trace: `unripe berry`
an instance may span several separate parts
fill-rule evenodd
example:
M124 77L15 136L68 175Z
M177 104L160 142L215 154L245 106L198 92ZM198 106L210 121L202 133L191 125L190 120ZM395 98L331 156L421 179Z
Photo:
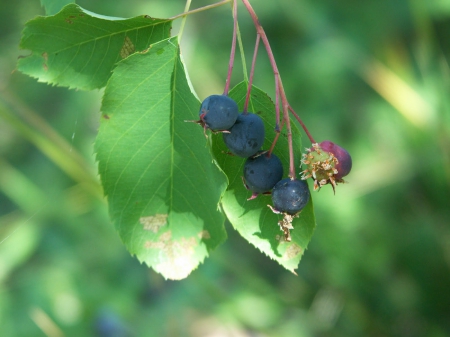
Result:
M341 179L350 173L352 166L352 160L350 155L347 150L337 145L330 141L326 140L319 144L321 148L325 151L333 154L338 161L339 162L335 165L335 169L339 172L334 175L335 179Z
M312 177L314 180L314 191L329 183L330 183L334 189L338 182L343 183L345 180L341 179L350 173L352 166L352 160L350 155L346 150L330 141L327 140L320 143L314 143L311 148L307 149L307 153L303 154L302 162L305 166L305 168L302 172L302 180L304 180Z

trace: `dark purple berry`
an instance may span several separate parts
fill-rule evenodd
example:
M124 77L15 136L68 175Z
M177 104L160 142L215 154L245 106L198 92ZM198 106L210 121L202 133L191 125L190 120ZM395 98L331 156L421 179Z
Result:
M262 154L256 157L252 157L247 159L244 166L244 181L247 188L253 192L255 197L258 194L267 192L271 190L277 182L281 180L283 175L283 167L281 161L275 154L271 154L269 158L266 154Z
M247 158L256 154L260 149L264 142L265 134L264 124L262 120L258 115L249 113L239 115L234 125L229 129L229 133L223 133L223 139L230 152L239 157Z
M229 97L224 95L211 95L203 101L199 111L200 123L213 131L221 131L229 129L233 126L237 119L239 114L238 107L235 101Z
M310 193L306 181L300 180L287 178L280 181L273 187L272 191L272 195L273 209L281 213L286 213L290 215L295 215L304 208L307 204L310 197Z

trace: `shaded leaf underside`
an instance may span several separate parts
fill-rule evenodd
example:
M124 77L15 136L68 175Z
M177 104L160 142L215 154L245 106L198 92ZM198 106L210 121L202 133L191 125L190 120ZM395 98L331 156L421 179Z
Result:
M220 135L215 135L214 140L214 153L220 166L228 176L229 186L222 199L222 205L227 217L234 227L245 239L290 271L296 269L303 253L312 236L315 226L315 220L312 199L301 213L299 218L293 221L294 230L291 230L292 242L284 242L282 233L278 225L281 216L274 213L266 206L271 203L270 195L260 195L256 199L247 201L251 194L243 185L242 178L245 159L226 154L228 151ZM257 114L264 120L266 132L266 139L262 149L269 149L275 135L275 106L268 95L256 87L253 87L249 107L249 111ZM286 129L284 127L276 146L274 152L281 160L285 171L283 175L287 176L289 164L289 159ZM248 83L242 82L230 91L230 96L235 100L242 112ZM292 129L295 153L295 162L300 164L301 150L301 140L299 131L293 123Z

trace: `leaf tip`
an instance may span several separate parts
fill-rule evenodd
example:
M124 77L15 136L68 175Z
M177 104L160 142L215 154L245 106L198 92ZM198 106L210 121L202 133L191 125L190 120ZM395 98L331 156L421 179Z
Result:
M146 263L152 267L155 271L161 274L164 278L172 280L180 280L185 278L203 262L205 256L199 259L196 253L196 251L199 245L199 239L207 239L210 233L205 231L200 232L197 236L193 236L188 238L183 237L175 240L172 235L172 231L168 230L160 235L157 241L153 241L147 240L144 244L144 249L149 250L153 249L159 251L158 255L158 259L156 263Z

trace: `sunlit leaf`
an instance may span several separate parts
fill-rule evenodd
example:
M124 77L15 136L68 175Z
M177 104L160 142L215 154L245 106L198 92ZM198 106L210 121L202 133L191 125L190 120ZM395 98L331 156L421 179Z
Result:
M221 135L216 135L214 139L214 152L221 167L229 178L229 186L222 200L222 205L228 219L243 237L256 247L290 271L296 269L301 258L313 233L315 226L315 219L311 200L301 213L299 218L294 220L293 224L294 228L291 232L292 239L290 243L283 241L283 234L278 225L281 216L273 213L267 205L271 203L271 197L266 195L260 195L256 199L247 201L251 194L243 185L242 178L245 159L229 155ZM263 149L269 149L275 135L275 109L273 103L268 95L256 87L253 87L249 108L250 112L256 113L264 120L266 131L266 138ZM284 128L277 143L274 152L281 160L285 169L284 176L288 175L289 159L286 128ZM234 98L242 110L248 83L242 82L230 91L230 97ZM298 168L301 156L301 139L299 131L292 122L293 141L295 152L295 162Z
M153 45L148 51L134 54L118 64L106 87L102 107L101 125L95 146L101 179L108 201L111 217L123 241L131 253L167 278L180 279L185 277L203 261L209 251L226 239L223 214L218 210L219 200L227 185L226 177L214 163L203 132L199 126L185 121L198 119L199 102L192 92L179 53L177 40L173 38Z
M89 90L105 86L117 62L138 51L143 51L151 44L169 37L172 21L165 19L155 19L145 15L129 19L122 19L102 16L89 12L74 4L69 4L60 12L53 16L35 18L27 23L22 33L20 48L30 50L31 55L19 59L18 69L24 73L36 78L41 82L74 88Z

